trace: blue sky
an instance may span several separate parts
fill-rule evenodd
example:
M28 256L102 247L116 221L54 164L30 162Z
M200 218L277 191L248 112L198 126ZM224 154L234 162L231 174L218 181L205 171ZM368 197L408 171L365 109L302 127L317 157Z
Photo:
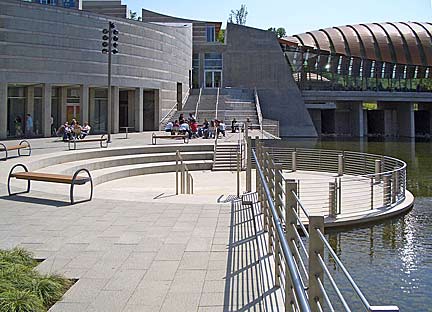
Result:
M240 0L199 1L195 0L122 0L131 10L139 12L142 7L165 14L188 18L226 22L231 9L239 9L241 4L246 4L248 11L247 22L248 26L266 29L270 27L284 27L289 35L327 27L359 23L393 21L432 21L432 0L326 0L299 0L256 0L252 1Z

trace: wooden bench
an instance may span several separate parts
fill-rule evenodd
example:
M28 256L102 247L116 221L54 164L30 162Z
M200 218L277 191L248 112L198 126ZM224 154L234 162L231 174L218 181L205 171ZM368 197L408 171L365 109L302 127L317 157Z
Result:
M0 152L5 152L5 158L2 159L6 160L9 158L9 154L8 152L13 150L17 150L18 154L18 156L30 156L31 154L31 147L29 142L25 140L22 140L18 145L10 146L6 146L5 144L1 143L0 144ZM27 149L27 153L26 154L22 154L20 150Z
M100 143L100 147L103 148L107 148L109 143L111 143L110 136L109 134L103 134L100 138L96 138L72 139L68 140L68 149L71 150L76 150L76 144L79 143L98 142ZM74 147L72 148L71 149L71 144Z
M189 143L189 138L188 134L167 135L156 135L154 132L152 135L152 145L156 145L156 140L159 139L183 139L184 144L185 143Z
M93 190L93 182L90 173L87 169L80 169L75 172L73 176L66 175L46 173L33 172L29 172L26 166L22 164L17 164L12 167L9 173L8 180L8 192L9 196L14 195L30 192L30 182L33 181L49 182L53 183L70 184L70 200L71 204L75 204L74 197L74 185L83 185L90 181L91 188L90 195L89 199L81 201L79 202L84 202L92 200ZM27 180L27 187L26 191L15 193L11 193L11 187L10 183L12 178L23 180ZM20 167L25 170L22 172L14 172L16 167ZM80 172L85 172L87 176L79 176Z

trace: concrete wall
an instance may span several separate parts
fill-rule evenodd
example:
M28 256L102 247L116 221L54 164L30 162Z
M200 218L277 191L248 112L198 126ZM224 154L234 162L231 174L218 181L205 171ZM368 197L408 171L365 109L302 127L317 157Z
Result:
M185 24L166 26L109 17L88 12L67 9L12 0L0 0L0 19L2 51L0 55L0 83L46 83L54 85L72 85L107 86L107 56L101 53L102 35L101 29L106 28L108 21L114 21L120 33L119 49L120 54L113 56L113 86L152 89L160 89L160 110L162 115L176 104L176 85L178 81L187 87L189 83L189 71L192 65L192 28L190 24ZM189 88L184 87L184 96Z
M122 4L120 0L98 1L86 0L82 0L82 10L111 16L116 17L120 17L125 18L130 17L127 10L127 6Z
M223 55L223 86L246 88L257 88L259 95L262 111L265 118L280 120L280 136L296 136L313 137L317 136L314 126L305 105L299 89L292 76L290 67L284 56L274 33L248 27L228 23L226 33L226 49Z

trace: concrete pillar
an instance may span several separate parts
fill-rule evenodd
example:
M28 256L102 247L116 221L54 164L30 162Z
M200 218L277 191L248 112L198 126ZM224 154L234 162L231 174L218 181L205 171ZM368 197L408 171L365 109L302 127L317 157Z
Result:
M93 88L89 88L89 116L87 121L89 122L90 126L92 126L92 118L94 117L95 113L94 114L95 106L95 89ZM92 111L93 109L93 113Z
M81 118L80 123L83 124L89 121L89 86L87 85L80 85L80 112Z
M351 113L351 120L352 128L351 126L352 131L351 135L357 137L363 137L364 135L364 120L363 107L363 103L361 102L352 102L354 103L350 103Z
M52 111L51 113L52 103L52 85L50 84L44 84L43 87L42 91L43 96L42 111L42 133L43 137L51 137L51 119Z
M67 104L67 87L61 87L60 92L60 116L61 124L64 124L67 120L67 108L66 110Z
M8 84L6 83L0 83L0 139L6 139L7 137L7 120L8 112L7 108L8 96Z
M134 92L133 90L129 90L128 93L128 122L127 126L129 127L133 127L134 125Z
M159 122L162 117L162 102L161 89L157 89L155 90L154 91L154 129L157 130L159 129Z
M143 88L136 88L135 93L134 109L135 115L134 121L135 123L135 131L142 132L143 130L143 121L144 105L143 103L144 99L143 92L144 92Z
M399 136L404 137L415 137L415 126L414 111L414 107L413 103L400 103L397 107L397 119L399 131Z
M119 133L119 88L118 86L114 86L112 89L112 133Z

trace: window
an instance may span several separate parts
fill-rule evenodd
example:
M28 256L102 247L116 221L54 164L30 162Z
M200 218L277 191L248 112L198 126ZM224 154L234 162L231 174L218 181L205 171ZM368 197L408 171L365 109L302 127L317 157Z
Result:
M205 63L204 65L205 69L217 69L221 70L222 68L222 54L220 53L205 53Z
M42 4L51 5L55 5L53 6L57 5L57 0L39 0L39 3Z
M213 25L207 25L206 28L206 32L207 42L215 42L215 26Z

